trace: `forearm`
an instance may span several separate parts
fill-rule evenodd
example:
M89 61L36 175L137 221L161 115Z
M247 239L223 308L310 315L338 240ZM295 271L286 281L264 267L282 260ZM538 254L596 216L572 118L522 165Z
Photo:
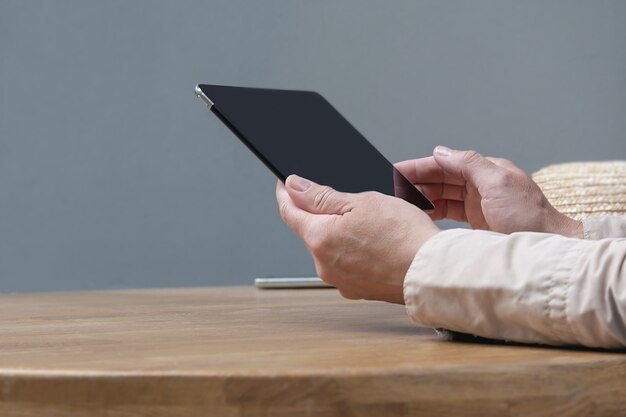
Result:
M481 231L461 230L447 230L430 239L420 250L413 261L405 279L404 294L408 312L418 324L469 333L485 337L533 343L560 344L580 344L590 346L617 347L626 346L626 272L624 266L626 255L626 240L587 241L537 233L518 233L507 235Z

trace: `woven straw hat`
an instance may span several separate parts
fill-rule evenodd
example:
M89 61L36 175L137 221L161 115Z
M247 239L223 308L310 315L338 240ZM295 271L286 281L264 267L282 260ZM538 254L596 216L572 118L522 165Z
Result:
M543 168L532 175L533 180L538 184L552 205L561 212L577 220L588 217L606 215L626 215L626 161L611 161L607 162L579 162L554 165Z

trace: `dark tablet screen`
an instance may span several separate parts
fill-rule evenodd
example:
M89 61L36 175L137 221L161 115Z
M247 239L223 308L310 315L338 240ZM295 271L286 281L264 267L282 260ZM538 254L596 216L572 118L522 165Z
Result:
M425 210L433 209L432 204L372 145L326 100L316 92L221 86L201 84L199 88L212 103L211 109L235 134L246 145L283 181L292 173L345 192L377 191L402 198Z

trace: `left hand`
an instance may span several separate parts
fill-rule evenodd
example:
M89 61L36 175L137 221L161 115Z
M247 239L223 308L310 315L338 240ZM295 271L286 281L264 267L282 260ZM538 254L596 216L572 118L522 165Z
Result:
M405 161L396 164L396 168L424 193L435 205L435 211L429 216L434 220L446 218L469 223L474 229L484 229L507 234L524 231L554 233L569 237L583 239L583 223L570 218L556 210L549 202L537 184L522 170L506 159L485 157L474 151L460 151L437 146L431 157Z
M279 181L275 190L282 220L302 238L313 257L318 275L326 282L338 288L345 298L378 300L404 304L403 289L404 278L413 259L423 243L440 231L425 212L403 200L375 192L353 194L339 192L327 186L322 186L292 174L284 185Z

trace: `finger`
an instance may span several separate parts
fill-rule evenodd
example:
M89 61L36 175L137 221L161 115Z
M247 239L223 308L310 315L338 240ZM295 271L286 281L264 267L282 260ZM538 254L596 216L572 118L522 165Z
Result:
M307 224L310 220L309 218L310 214L296 206L290 197L284 184L278 180L276 188L276 197L279 208L279 212L282 219L296 234L302 238L304 237Z
M465 182L462 177L458 176L444 170L441 165L436 162L435 158L431 156L431 157L409 160L399 162L394 165L397 170L405 176L408 180L414 184L431 183L444 183L456 185L463 185Z
M430 201L441 200L445 200L464 201L466 197L466 186L453 185L441 183L436 183L434 184L417 184L416 186Z
M435 208L433 212L429 214L432 220L443 220L447 219L462 222L467 222L468 220L466 215L464 203L460 201L446 200L439 200L434 202Z
M316 214L331 214L342 215L351 209L355 195L346 193L339 192L330 187L317 184L312 181L302 178L296 175L290 175L287 179L285 185L289 196L296 206L309 213Z
M520 174L527 175L525 171L518 167L511 161L507 159L503 158L491 157L486 157L488 160L501 167Z
M503 168L495 164L475 151L459 151L450 149L442 146L437 146L434 151L434 157L437 163L446 171L450 172L452 175L462 177L469 183L480 190L489 185L501 175Z

